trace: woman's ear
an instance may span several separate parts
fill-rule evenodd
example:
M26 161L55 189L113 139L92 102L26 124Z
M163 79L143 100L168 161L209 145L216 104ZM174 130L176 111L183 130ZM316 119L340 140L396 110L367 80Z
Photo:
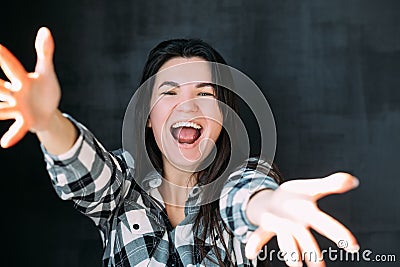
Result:
M150 118L149 120L148 118L146 126L150 128L152 127L151 124Z

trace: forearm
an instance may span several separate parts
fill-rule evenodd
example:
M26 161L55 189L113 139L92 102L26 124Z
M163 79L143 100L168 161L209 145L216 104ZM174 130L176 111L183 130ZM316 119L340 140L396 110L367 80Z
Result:
M37 137L48 152L54 155L59 155L64 153L68 151L74 144L78 137L78 133L76 128L70 120L63 116L61 112L57 109L54 115L51 117L49 125L46 130L36 132Z
M42 148L47 169L52 181L55 190L61 199L74 201L76 209L93 219L97 225L105 223L119 202L125 195L131 183L127 173L128 167L134 169L133 160L128 163L124 160L126 156L121 149L112 153L107 151L88 129L73 118L65 114L67 120L71 122L73 126L79 134L77 140L72 145L70 149L60 155L51 154L42 144Z

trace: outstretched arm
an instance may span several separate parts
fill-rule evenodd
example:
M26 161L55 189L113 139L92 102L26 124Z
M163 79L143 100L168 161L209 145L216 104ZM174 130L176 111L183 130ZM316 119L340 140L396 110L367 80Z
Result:
M0 80L0 109L0 120L7 120L14 119L15 121L1 139L1 146L6 148L14 145L23 138L28 131L35 133L45 149L43 149L46 166L57 194L63 199L74 201L76 208L89 217L104 230L108 229L108 221L129 187L130 183L127 179L127 168L124 155L117 155L108 152L86 128L70 117L68 118L61 113L58 108L61 95L60 87L55 73L53 64L54 42L50 32L47 28L41 28L37 35L35 45L37 56L37 64L34 72L28 73L20 63L6 47L0 45L0 63L1 67L10 81Z
M49 152L56 155L62 154L72 147L77 138L77 131L72 123L66 118L61 113L58 109L61 93L60 87L55 72L53 62L54 46L54 42L50 32L47 28L41 28L38 32L35 43L37 58L35 72L28 73L14 55L5 47L0 45L0 64L2 69L10 81L5 81L0 79L0 100L5 101L0 103L0 120L4 120L15 119L15 121L1 139L1 146L5 148L13 146L23 138L28 131L35 132L40 141Z
M269 190L264 190L257 193L249 200L246 211L246 214L250 222L258 227L249 238L246 247L246 256L249 258L255 258L261 249L272 237L276 235L280 250L287 253L286 263L290 266L302 266L301 262L301 258L296 259L290 255L309 255L312 253L317 256L317 261L311 261L307 257L304 259L309 266L324 266L322 259L321 252L317 243L310 231L310 227L314 229L322 235L327 237L337 244L342 240L346 241L347 247L343 248L350 252L356 252L359 248L356 239L350 231L339 222L319 209L317 206L317 200L327 195L346 192L358 186L358 180L354 177L346 173L336 173L327 177L318 179L296 180L286 182L281 185L275 191Z

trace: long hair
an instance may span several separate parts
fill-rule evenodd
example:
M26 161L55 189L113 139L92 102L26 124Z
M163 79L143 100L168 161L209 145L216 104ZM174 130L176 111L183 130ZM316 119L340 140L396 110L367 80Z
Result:
M214 252L218 260L217 264L220 266L234 266L235 264L229 253L228 246L224 240L222 232L227 231L231 240L233 235L223 222L220 213L218 197L221 193L224 182L218 179L226 170L231 154L231 148L232 136L229 136L226 130L223 126L221 132L216 142L216 154L211 164L197 173L196 178L198 183L207 184L218 181L217 186L208 192L204 192L204 198L210 200L201 205L198 213L193 224L195 236L195 245L199 252L200 260L207 256L207 252L205 248L205 239L210 239L213 246ZM173 58L178 57L188 58L193 57L199 57L209 62L213 62L226 65L226 61L223 58L213 47L201 40L197 39L173 39L162 42L152 49L149 54L143 70L140 84L142 85L157 73L164 63ZM148 90L140 90L138 98L142 104L136 114L137 126L146 128L143 132L140 128L136 133L139 140L145 140L144 147L137 147L135 156L139 158L136 168L136 175L143 177L147 173L143 173L150 168L155 168L161 175L163 165L161 152L156 143L152 130L147 125L152 88L149 85ZM217 100L227 105L231 110L227 110L222 104L220 107L223 114L223 124L228 121L232 120L232 112L238 113L238 106L237 97L235 93L217 84L214 88ZM217 247L217 239L219 239L228 255L223 259ZM276 168L275 171L270 172L278 182L282 180ZM140 159L143 155L143 151L147 151L150 162Z

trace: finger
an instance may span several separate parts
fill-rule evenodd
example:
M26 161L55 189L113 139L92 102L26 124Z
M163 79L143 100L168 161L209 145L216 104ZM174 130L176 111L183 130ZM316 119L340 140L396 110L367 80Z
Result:
M302 259L306 262L307 266L312 267L324 267L325 265L323 259L322 254L317 242L310 232L310 231L303 227L296 227L293 231L296 240L299 247L300 247Z
M263 230L261 227L258 227L251 235L248 240L245 249L245 254L248 259L252 259L256 258L258 254L261 250L263 246L267 244L275 234L275 233Z
M5 47L1 45L0 46L0 65L7 77L9 78L13 85L13 86L12 90L17 91L20 89L21 85L21 80L23 80L26 75L26 71L22 65L14 55Z
M0 143L1 147L6 148L10 147L14 145L21 140L28 131L24 126L24 122L21 116L18 116L15 121L11 126L8 131L4 134L0 141Z
M49 68L53 70L53 62L54 46L54 42L53 38L49 29L45 27L41 27L43 28L40 28L37 34L35 42L35 46L37 57L37 61L36 65L35 72L41 73L45 73Z
M7 101L9 102L13 100L13 91L11 91L11 84L0 79L0 100L3 101Z
M19 117L19 112L13 107L11 107L7 104L9 103L0 103L0 120L4 120L15 119L18 115Z
M10 107L10 104L6 102L0 102L0 112L1 110L2 109Z
M272 227L280 224L281 219L274 215L268 212L265 212L261 214L260 224L258 228L250 235L249 239L245 248L245 253L247 258L252 259L256 257L260 251L263 246L275 235L276 228Z
M319 211L308 214L310 226L322 235L326 237L334 242L341 248L345 249L347 251L351 252L355 252L359 250L359 246L356 239L352 233L343 225L335 219L322 211L318 210Z
M318 199L330 194L343 193L357 187L359 183L357 178L347 173L338 172L324 178L310 179L292 180L282 184L280 188L287 191L302 194Z
M284 258L286 265L291 266L303 266L300 255L301 255L299 251L296 243L295 240L288 230L292 228L290 226L283 226L283 229L277 232L277 240L281 255Z

